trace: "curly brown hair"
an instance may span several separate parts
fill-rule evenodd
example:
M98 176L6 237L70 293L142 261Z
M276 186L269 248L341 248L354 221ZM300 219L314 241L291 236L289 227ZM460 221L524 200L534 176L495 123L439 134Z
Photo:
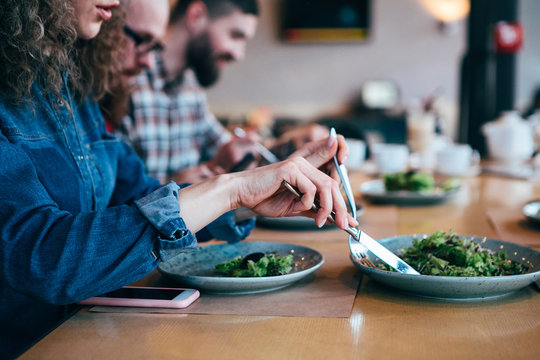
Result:
M49 93L61 100L64 73L69 75L69 87L81 99L92 94L97 100L107 92L111 82L120 67L119 60L123 38L122 26L124 18L121 14L116 16L114 21L104 24L103 33L91 40L78 40L74 22L74 11L70 0L1 0L0 5L0 65L0 89L9 95L14 105L20 105L29 100L32 85L36 83Z
M129 87L121 77L122 67L120 62L116 61L111 67L103 68L102 74L95 76L101 78L107 78L107 82L98 90L94 84L94 92L102 113L109 123L119 125L122 117L127 113L130 92ZM99 49L94 46L87 49L94 48L93 53L97 58L93 59L95 63L99 63L99 56L105 53L112 54L113 58L118 59L124 55L123 51L127 45L127 37L122 29L125 24L125 6L121 5L119 10L113 12L113 16L108 22L103 25L102 29L97 37L91 41L101 45ZM89 54L82 57L86 59L94 58ZM90 67L97 68L97 64Z
M121 81L120 77L122 72L121 57L123 56L126 45L127 38L123 30L125 22L125 9L121 6L113 11L113 15L111 19L103 23L101 30L97 36L90 40L79 40L77 46L78 52L79 68L83 75L79 90L82 95L92 94L95 101L98 101L115 90L117 82Z

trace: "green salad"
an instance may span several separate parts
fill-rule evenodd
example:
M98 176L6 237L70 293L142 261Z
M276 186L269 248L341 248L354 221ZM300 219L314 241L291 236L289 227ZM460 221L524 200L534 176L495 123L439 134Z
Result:
M521 264L509 260L505 251L497 252L482 248L478 243L460 236L452 232L447 233L440 231L432 234L424 239L413 239L413 246L401 250L401 258L423 275L458 276L491 276L516 275L525 273L528 269ZM384 263L379 263L379 268L390 271L395 271Z
M253 253L255 254L250 254L245 257L240 256L236 257L229 261L215 265L215 271L220 274L229 277L256 277L275 276L288 274L293 269L293 256L290 254L285 256L281 256L274 254L265 255L261 253Z
M459 180L455 178L450 178L446 180L441 184L437 186L432 174L426 172L416 171L409 171L407 172L400 172L392 174L386 174L383 179L386 191L402 191L425 192L432 192L437 187L441 188L443 190L448 191L459 187Z

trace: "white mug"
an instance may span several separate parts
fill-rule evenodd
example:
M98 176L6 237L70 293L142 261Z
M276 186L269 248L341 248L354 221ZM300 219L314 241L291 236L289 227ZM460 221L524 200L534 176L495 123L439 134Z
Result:
M363 163L365 159L366 153L366 145L364 141L358 139L346 138L346 142L349 148L349 155L346 161L345 165L349 168L354 169L358 169Z
M436 165L437 172L444 175L461 176L466 175L474 165L478 165L480 157L478 152L473 150L468 144L451 144L444 147L437 152L436 159L437 164Z
M374 161L377 166L379 173L383 174L387 174L401 172L406 170L408 166L408 161L409 151L407 145L401 144L392 144L380 143L372 145L372 154Z

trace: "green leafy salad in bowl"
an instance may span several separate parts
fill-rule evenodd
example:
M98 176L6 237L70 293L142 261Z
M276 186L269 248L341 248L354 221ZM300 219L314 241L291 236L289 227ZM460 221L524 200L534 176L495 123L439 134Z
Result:
M458 235L452 232L447 233L438 231L423 239L414 238L411 247L401 249L399 256L410 265L423 275L431 275L465 277L501 276L506 275L518 275L526 273L528 269L523 265L508 259L506 251L495 252L481 247L479 243ZM379 263L378 268L389 271L396 271L383 263Z
M459 180L455 178L449 178L442 183L437 185L432 174L426 172L416 171L409 171L407 172L401 172L390 174L386 174L383 179L386 191L400 191L423 192L432 192L439 188L445 191L450 191L459 188Z
M257 277L276 276L288 274L293 268L293 258L292 254L284 256L280 256L276 254L266 254L258 252L244 256L238 256L226 262L215 265L215 271L220 274L229 277Z

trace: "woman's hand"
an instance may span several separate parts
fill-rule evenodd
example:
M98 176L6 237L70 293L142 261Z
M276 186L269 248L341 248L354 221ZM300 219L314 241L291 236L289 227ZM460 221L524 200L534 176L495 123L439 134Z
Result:
M233 207L247 207L262 215L276 217L301 215L314 218L318 226L322 226L332 211L334 211L337 227L344 228L350 225L356 225L356 221L349 216L339 188L339 183L317 169L304 158L297 156L275 164L233 175L234 182L238 182L236 199L232 200ZM297 187L303 196L300 200L282 186L284 180ZM313 212L311 208L316 197L321 207L317 213Z
M299 156L304 158L312 165L329 175L338 182L339 180L339 176L332 157L337 154L337 159L340 164L344 163L349 155L349 149L343 135L337 135L337 138L330 137L317 141L305 144L302 148L293 153L289 158L293 158Z

